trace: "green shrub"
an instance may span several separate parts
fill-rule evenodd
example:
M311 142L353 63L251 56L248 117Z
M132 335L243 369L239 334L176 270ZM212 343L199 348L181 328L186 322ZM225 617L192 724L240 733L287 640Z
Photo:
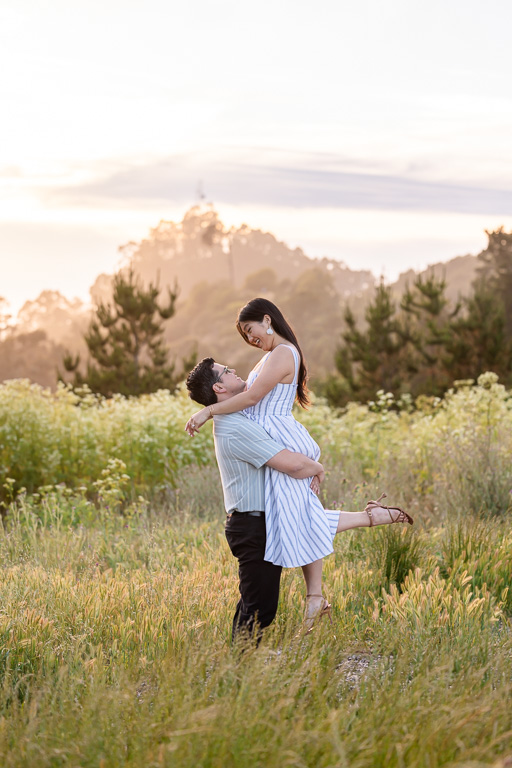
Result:
M5 483L12 483L15 494L23 487L31 494L42 487L63 484L71 488L85 486L90 494L98 494L107 474L111 473L112 461L122 462L128 479L122 493L123 498L134 497L141 493L154 495L176 485L181 469L189 464L203 465L213 460L211 428L207 427L192 441L184 431L185 422L194 409L183 388L174 396L164 390L137 398L115 397L109 400L85 392L79 396L63 385L54 393L20 379L0 384L0 483L4 504L10 500L10 492Z

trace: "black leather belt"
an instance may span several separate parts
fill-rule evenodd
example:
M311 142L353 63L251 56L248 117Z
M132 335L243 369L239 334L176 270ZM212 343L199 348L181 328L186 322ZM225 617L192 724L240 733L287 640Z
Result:
M243 512L236 510L232 510L231 512L227 513L227 517L228 519L233 515L241 516L245 516L260 517L264 515L263 511L256 510Z

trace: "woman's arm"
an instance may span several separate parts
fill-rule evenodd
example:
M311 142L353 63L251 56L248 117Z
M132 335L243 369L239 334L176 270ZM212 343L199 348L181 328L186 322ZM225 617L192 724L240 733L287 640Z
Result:
M266 462L266 466L273 468L290 476L296 479L303 479L318 476L321 483L325 477L325 471L322 464L302 454L284 449Z
M266 463L266 466L271 467L296 479L312 478L310 486L314 493L318 494L320 490L320 486L325 478L325 472L322 464L302 454L284 449Z
M214 415L234 413L256 404L279 383L290 374L294 374L295 368L294 356L290 349L286 352L286 347L282 345L275 348L269 356L253 384L249 389L228 399L206 407L194 414L187 423L185 429L192 436L210 418Z

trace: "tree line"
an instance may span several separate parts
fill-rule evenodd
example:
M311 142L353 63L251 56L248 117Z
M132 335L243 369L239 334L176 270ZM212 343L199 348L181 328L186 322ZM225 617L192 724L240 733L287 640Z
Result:
M366 309L364 323L359 321L350 305L345 310L339 342L334 351L335 373L315 382L315 389L325 395L332 405L343 406L350 401L368 401L381 389L398 397L402 394L440 396L457 380L475 379L485 370L496 371L503 383L512 384L512 234L500 229L488 233L488 246L478 257L477 275L470 295L462 298L454 305L447 299L445 279L434 275L418 276L397 301L390 287L381 282ZM138 395L162 388L172 389L195 362L195 350L189 349L179 373L169 361L168 349L164 341L164 325L176 312L177 287L168 290L164 304L159 301L160 289L152 282L146 289L131 268L115 276L111 303L100 303L84 338L90 355L85 372L81 369L79 356L64 355L64 366L76 386L88 385L93 391L109 396L115 393ZM307 318L304 333L311 329L317 344L321 344L324 325L318 322L322 311L311 292L312 285L326 296L330 287L325 275L309 276L298 293L302 300L299 316L307 307ZM244 287L247 293L269 284L272 299L280 303L278 294L286 295L293 319L294 293L284 282L279 287L270 269L249 276Z
M512 235L501 228L488 234L488 246L478 257L477 271L472 293L451 306L446 297L446 281L433 275L417 278L404 292L399 302L394 301L390 288L381 283L366 310L364 328L359 326L350 307L345 310L345 329L335 355L336 375L328 377L322 388L331 404L341 406L352 400L369 401L380 388L398 397L406 392L415 397L421 395L442 396L455 380L476 379L483 371L494 371L505 384L512 385Z

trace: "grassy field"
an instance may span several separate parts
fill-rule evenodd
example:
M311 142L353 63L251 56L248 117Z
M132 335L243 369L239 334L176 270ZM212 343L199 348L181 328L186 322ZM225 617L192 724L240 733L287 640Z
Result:
M325 560L325 591L333 604L333 623L324 622L308 637L297 637L304 605L304 586L298 570L285 571L278 616L259 648L248 647L242 655L230 646L230 622L237 598L236 564L223 537L221 499L208 428L197 443L186 442L180 433L190 407L183 397L155 396L135 401L72 403L68 392L55 397L18 384L0 392L0 428L4 499L4 528L0 535L0 688L0 763L1 767L234 766L493 766L501 768L512 765L512 513L512 398L488 375L478 385L458 387L444 402L426 401L414 412L406 401L397 406L383 395L371 407L353 406L341 417L319 403L303 418L321 444L330 472L324 493L327 503L355 509L382 490L405 504L417 520L413 529L398 526L339 534L334 555ZM26 464L32 455L31 476L40 479L29 488ZM16 413L25 414L24 431L16 421ZM151 466L151 455L160 457L158 467Z

